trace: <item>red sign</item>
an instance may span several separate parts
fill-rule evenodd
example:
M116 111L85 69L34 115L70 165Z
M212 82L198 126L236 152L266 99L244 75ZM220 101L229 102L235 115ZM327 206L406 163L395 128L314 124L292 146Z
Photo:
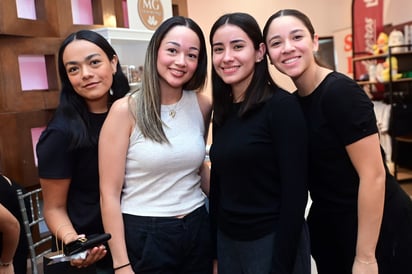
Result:
M373 53L373 47L376 43L377 36L383 31L383 0L353 0L352 7L352 24L353 46L353 56L358 57L364 55ZM355 77L359 76L358 70L364 71L364 68L360 68L356 67L356 73Z

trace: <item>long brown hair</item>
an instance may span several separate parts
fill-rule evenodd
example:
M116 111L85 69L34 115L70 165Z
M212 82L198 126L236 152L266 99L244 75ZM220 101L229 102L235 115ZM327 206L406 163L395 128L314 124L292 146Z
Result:
M144 137L148 138L156 142L163 143L169 143L163 129L163 123L161 119L160 112L161 105L160 100L161 95L160 84L160 77L157 68L158 50L165 35L175 26L184 26L194 31L197 35L200 42L200 48L197 67L193 76L182 88L186 90L200 90L205 84L207 72L207 59L205 39L201 28L192 19L180 16L174 16L163 22L154 33L147 48L142 79L142 86L129 98L134 98L129 103L138 126Z

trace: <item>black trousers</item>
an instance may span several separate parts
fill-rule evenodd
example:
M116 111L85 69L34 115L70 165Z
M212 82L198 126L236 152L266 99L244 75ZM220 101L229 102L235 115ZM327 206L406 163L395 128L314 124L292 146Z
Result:
M212 256L209 217L204 205L183 218L165 217L146 217L123 214L128 255L134 271L139 274L148 273L187 274L191 273L202 274L212 274Z

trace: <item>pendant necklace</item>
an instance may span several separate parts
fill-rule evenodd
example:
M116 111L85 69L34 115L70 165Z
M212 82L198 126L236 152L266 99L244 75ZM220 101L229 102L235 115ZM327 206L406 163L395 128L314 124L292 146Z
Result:
M167 105L162 105L162 108L164 108L164 111L167 112L169 117L173 119L175 118L180 105L181 99L180 97L179 101L173 104Z
M175 118L176 112L176 110L174 109L170 109L169 112L169 116L173 118Z

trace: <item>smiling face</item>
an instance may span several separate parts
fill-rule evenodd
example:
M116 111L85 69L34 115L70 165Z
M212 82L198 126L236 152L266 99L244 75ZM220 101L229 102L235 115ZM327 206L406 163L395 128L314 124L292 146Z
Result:
M69 80L77 94L84 98L89 105L92 103L100 100L107 101L108 94L113 82L113 75L116 71L117 60L116 56L110 61L104 51L95 44L85 40L75 40L68 44L64 52L62 58Z
M318 38L315 34L313 40L309 31L302 21L293 16L282 16L276 18L270 23L266 37L266 42L268 54L271 62L278 70L295 80L304 74L312 66L316 66L314 54L318 48Z
M193 76L197 68L200 49L200 41L196 33L186 26L175 26L165 35L158 50L157 64L157 68L160 79L160 84L162 88L172 88L181 90L184 84L186 84Z
M229 24L225 24L218 28L215 32L212 39L212 60L213 66L218 76L227 84L231 85L234 95L241 95L250 84L255 68L255 63L262 60L265 50L263 43L257 51L254 47L254 43L250 38L240 27Z

